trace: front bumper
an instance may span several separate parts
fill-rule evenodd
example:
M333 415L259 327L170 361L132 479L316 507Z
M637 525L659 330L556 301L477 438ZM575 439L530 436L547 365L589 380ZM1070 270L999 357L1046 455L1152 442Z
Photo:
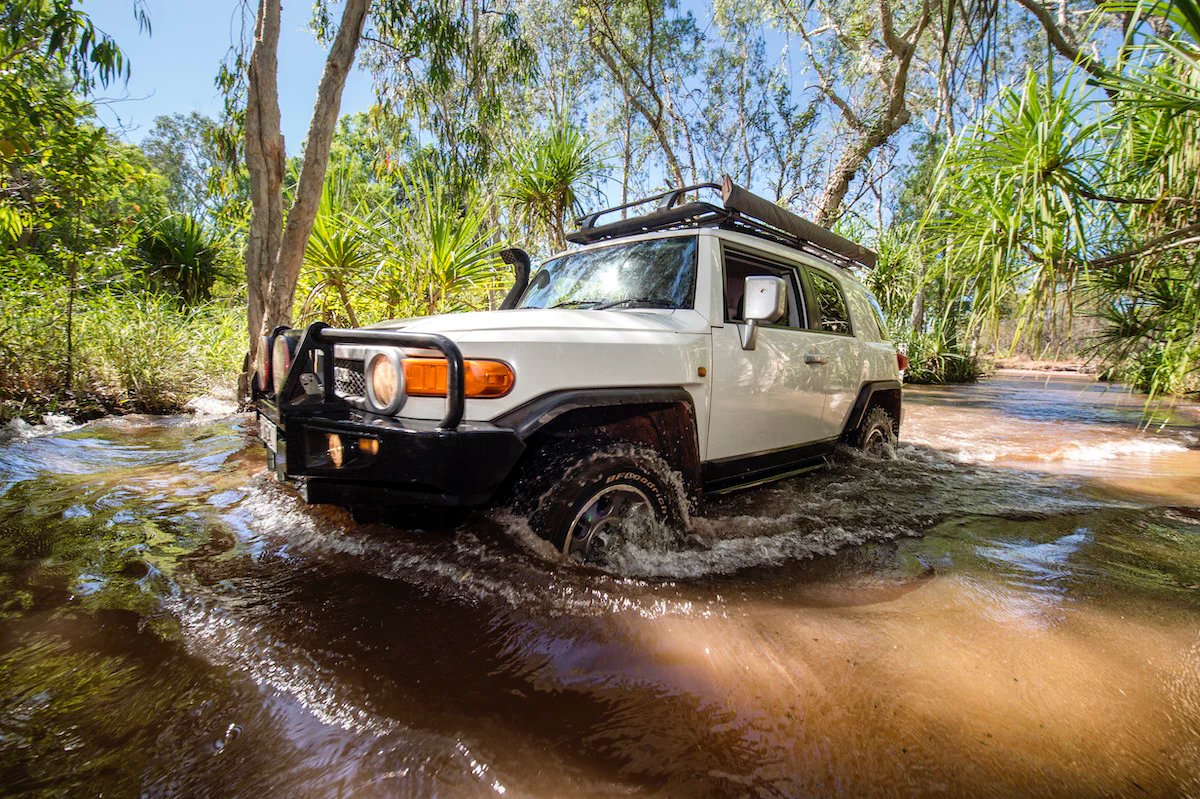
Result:
M462 422L464 402L463 357L454 342L442 336L399 331L335 330L317 322L302 333L279 394L254 394L268 449L268 465L278 479L296 482L307 502L347 505L431 505L473 507L488 503L508 478L525 449L523 438L514 430L482 422ZM338 397L334 391L334 345L338 343L435 349L444 353L448 364L446 414L439 422L383 416L369 412Z
M428 505L474 507L489 503L512 471L526 446L515 431L484 423L462 423L454 430L439 429L432 422L378 416L353 410L338 418L322 415L281 415L276 405L260 399L258 413L276 427L274 452L268 446L268 466L279 480L295 482L307 502L346 505Z

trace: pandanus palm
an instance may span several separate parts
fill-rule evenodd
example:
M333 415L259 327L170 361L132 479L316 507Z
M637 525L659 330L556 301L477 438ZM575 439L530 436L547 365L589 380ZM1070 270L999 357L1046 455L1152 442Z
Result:
M186 305L193 305L211 298L212 287L222 272L221 259L226 240L212 231L198 218L181 214L171 214L145 229L138 245L139 255L148 267L148 275L152 280L165 286Z
M1130 3L1121 1L1103 8L1130 12L1134 27L1147 15L1157 16L1170 30L1130 32L1121 56L1101 81L1107 91L1088 93L1077 73L1069 73L1050 86L1031 73L1022 89L1003 96L981 123L949 146L938 175L934 197L921 229L927 257L936 265L929 275L959 286L956 296L971 300L977 321L993 321L1016 308L1021 323L1037 325L1065 291L1069 310L1073 289L1085 289L1089 306L1102 307L1108 326L1096 349L1110 363L1131 365L1141 386L1157 391L1180 391L1194 385L1200 357L1200 159L1200 50L1195 37L1200 28L1200 0Z
M490 206L486 199L473 192L453 195L432 179L412 175L405 183L406 202L379 224L386 258L375 282L388 314L423 315L480 307L486 300L488 291L499 287L504 271L499 254L505 245L495 237L490 225Z
M533 233L546 235L553 250L562 250L566 244L566 229L571 217L581 211L581 198L588 193L598 193L597 183L605 171L605 164L600 152L600 145L566 119L558 120L549 130L534 136L514 154L510 177L502 196L518 221Z
M360 323L353 296L378 265L379 257L370 228L370 220L364 220L356 214L357 207L350 199L349 183L343 170L336 167L328 174L305 254L299 295L303 297L298 317L304 319L319 317L356 326Z

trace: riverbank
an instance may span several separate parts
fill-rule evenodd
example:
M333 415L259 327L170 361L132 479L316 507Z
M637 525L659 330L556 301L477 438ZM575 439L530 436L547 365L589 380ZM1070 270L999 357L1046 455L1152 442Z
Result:
M1033 359L1025 357L996 358L991 365L992 371L1003 372L1046 373L1057 373L1086 375L1094 377L1098 372L1096 365L1077 359Z
M0 425L15 419L37 424L45 414L68 416L77 422L130 413L169 414L183 411L189 402L214 389L227 389L240 371L245 348L244 310L234 301L216 301L184 307L175 298L149 293L92 292L78 297L68 335L61 296L53 294L8 293L0 289L0 315L11 321L6 347L0 347Z

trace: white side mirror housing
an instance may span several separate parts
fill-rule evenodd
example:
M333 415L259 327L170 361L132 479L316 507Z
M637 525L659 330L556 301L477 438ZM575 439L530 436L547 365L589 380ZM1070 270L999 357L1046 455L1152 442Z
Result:
M755 350L758 329L758 325L775 323L787 313L787 282L779 276L747 276L744 283L743 304L744 325L740 328L741 344L744 350Z

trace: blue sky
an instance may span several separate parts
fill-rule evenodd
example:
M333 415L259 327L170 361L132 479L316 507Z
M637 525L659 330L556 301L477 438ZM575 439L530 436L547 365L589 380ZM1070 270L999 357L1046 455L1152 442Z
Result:
M155 116L196 111L218 118L222 102L213 82L216 71L240 25L240 4L233 0L145 0L153 33L138 33L131 0L86 0L82 6L99 28L114 36L129 58L132 72L128 85L111 86L102 95L115 102L102 104L97 110L106 125L122 129L124 138L137 143L149 132ZM280 85L282 126L289 155L298 153L306 133L325 55L308 29L311 2L284 2L280 46ZM369 76L357 69L348 80L342 103L343 114L368 109L374 100Z

